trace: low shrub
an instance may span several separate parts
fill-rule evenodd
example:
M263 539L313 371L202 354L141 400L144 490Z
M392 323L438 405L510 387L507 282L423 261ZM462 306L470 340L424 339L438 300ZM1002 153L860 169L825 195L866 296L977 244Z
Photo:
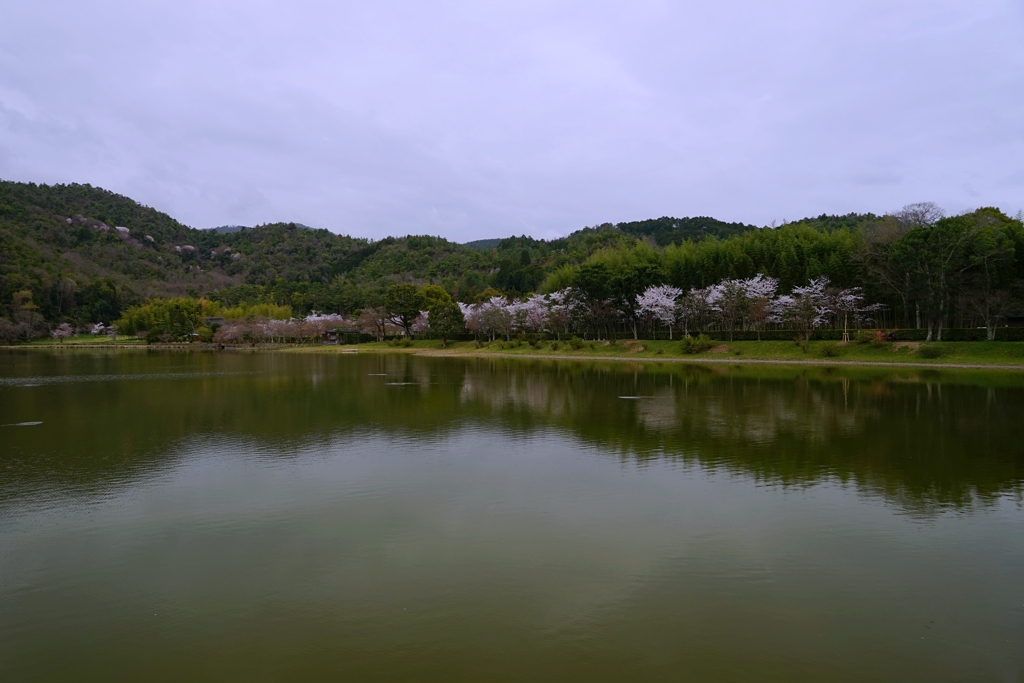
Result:
M835 342L829 342L822 345L821 350L822 357L836 357L840 356L842 352L840 347Z
M715 346L715 342L703 333L696 337L686 337L681 342L681 349L684 354L697 354L705 352Z
M560 349L560 345L558 341L552 341L550 347L552 351L556 351Z
M875 331L865 330L861 330L853 336L852 341L857 344L862 345L877 343L877 335Z
M407 337L398 337L386 341L386 344L390 347L408 347L412 346L412 340Z
M582 340L574 336L568 340L570 347L575 350L579 350L583 347L584 343Z
M942 357L946 351L943 347L933 344L929 344L920 346L917 352L917 355L923 358L933 359Z
M155 329L147 332L145 338L147 344L162 343L169 343L173 341L172 335L159 329Z

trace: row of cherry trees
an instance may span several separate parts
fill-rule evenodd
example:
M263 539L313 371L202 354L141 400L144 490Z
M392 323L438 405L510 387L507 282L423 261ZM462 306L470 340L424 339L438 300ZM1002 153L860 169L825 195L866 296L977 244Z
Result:
M762 274L746 279L728 279L705 288L682 289L668 285L649 286L626 306L618 306L614 301L589 299L581 288L569 287L547 295L534 294L516 301L497 296L476 304L457 303L462 319L455 330L447 319L442 332L439 320L432 323L429 311L421 311L406 328L399 316L383 307L364 309L357 318L345 318L339 315L314 313L301 319L279 320L261 318L228 322L215 333L214 341L229 343L280 343L317 340L332 329L357 329L380 338L407 330L414 334L450 335L460 331L462 321L469 332L490 340L524 334L578 335L599 338L625 333L637 338L642 331L667 330L671 339L678 329L684 335L714 331L758 331L778 326L801 331L807 338L815 328L848 329L866 324L881 306L865 304L860 288L832 288L827 278L812 279L806 286L793 287L791 294L779 295L779 280Z
M670 285L651 286L635 297L628 307L616 306L613 300L589 300L580 289L570 287L548 295L534 295L512 302L497 296L478 304L460 304L468 331L492 339L520 333L578 334L600 338L625 331L637 339L641 330L668 329L670 339L678 328L685 335L709 331L756 331L781 326L799 330L809 337L812 330L822 327L848 329L866 324L881 306L865 304L860 288L834 289L824 277L811 280L806 286L794 287L791 294L780 295L778 279L759 274L750 279L728 279L711 286L686 292ZM420 330L429 330L429 322L425 317Z
M260 317L227 321L213 335L213 342L235 344L254 343L285 343L319 341L330 330L350 327L344 316L336 314L320 314L315 311L304 318L294 318L287 320L282 320Z

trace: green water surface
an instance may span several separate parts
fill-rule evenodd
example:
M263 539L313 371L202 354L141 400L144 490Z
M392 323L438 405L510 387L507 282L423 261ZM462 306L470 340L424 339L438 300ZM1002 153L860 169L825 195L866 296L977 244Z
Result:
M0 352L0 681L1024 681L1024 373L703 366L270 353L161 353L140 351Z

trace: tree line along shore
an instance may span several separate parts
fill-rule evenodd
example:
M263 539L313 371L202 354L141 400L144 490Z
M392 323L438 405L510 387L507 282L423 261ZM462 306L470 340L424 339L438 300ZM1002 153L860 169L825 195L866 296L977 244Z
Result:
M913 204L886 215L821 216L778 226L756 227L701 218L666 218L585 228L556 241L510 238L482 246L458 245L439 238L409 236L372 242L287 223L224 231L191 229L159 212L98 188L0 182L0 340L8 343L110 330L156 342L198 340L222 343L298 343L348 334L348 341L395 336L486 341L612 341L705 336L729 340L833 337L852 342L861 329L882 330L886 341L1018 340L1017 326L1024 322L1024 225L994 207L946 217L934 204Z

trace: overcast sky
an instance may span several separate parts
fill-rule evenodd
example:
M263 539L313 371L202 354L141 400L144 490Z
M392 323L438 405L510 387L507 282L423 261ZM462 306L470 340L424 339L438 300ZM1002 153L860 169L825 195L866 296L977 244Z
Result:
M435 233L459 241L523 233L546 238L594 224L663 216L707 215L761 225L823 213L885 212L915 201L935 201L951 213L990 204L1013 214L1024 206L1024 2L1017 0L925 0L616 2L500 1L458 2L345 2L4 0L0 15L0 179L53 183L90 183L130 196L196 227L292 220L356 236Z

